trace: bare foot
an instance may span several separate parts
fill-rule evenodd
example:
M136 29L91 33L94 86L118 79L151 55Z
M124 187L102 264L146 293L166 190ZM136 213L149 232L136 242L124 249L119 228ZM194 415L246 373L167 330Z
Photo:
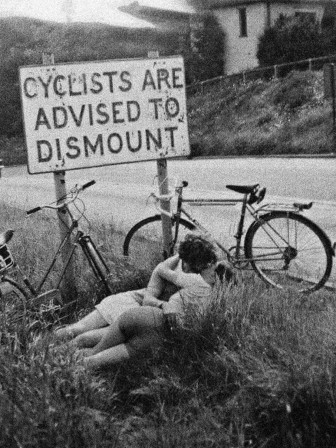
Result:
M84 358L88 357L93 355L94 353L92 348L85 348L87 349L82 349L78 350L78 353Z
M74 333L69 326L65 326L59 328L54 331L54 335L57 339L66 340L72 339L75 335Z

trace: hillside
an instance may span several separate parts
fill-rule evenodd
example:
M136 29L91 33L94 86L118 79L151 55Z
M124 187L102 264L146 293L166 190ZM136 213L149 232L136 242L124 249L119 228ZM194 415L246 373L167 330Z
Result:
M188 98L189 110L189 123L192 151L192 156L229 155L238 155L301 154L328 153L332 152L332 117L330 100L324 100L323 72L310 72L291 72L286 78L268 81L259 80L238 85L233 85L228 82L221 86L214 86L205 94L197 94Z

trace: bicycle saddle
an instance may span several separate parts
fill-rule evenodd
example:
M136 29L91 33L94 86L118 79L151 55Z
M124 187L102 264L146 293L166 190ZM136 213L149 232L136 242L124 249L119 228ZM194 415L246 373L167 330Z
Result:
M12 237L14 233L14 231L12 230L7 230L7 231L0 233L0 246L1 246L9 242Z
M249 194L253 192L259 185L260 184L255 184L250 186L232 185L226 185L226 189L227 188L234 191L238 193L245 194Z

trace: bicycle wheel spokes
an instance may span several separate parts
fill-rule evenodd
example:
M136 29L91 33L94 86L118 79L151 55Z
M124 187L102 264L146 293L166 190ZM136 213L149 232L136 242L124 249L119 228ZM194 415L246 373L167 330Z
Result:
M14 329L21 326L25 324L26 317L27 313L26 305L27 301L27 296L24 295L21 290L16 287L15 284L11 283L8 281L4 281L0 283L0 312L2 325L2 328L9 328Z
M161 216L152 216L141 221L132 228L126 236L124 244L124 255L128 256L130 262L139 268L151 271L159 262L163 260L163 249L162 226ZM184 239L186 234L190 232L193 228L192 224L182 219L179 226L178 240L175 246L175 252L178 247L180 241Z
M245 249L247 257L252 259L251 264L257 273L267 282L279 288L293 289L303 292L309 292L319 288L326 282L331 272L332 258L329 244L325 235L316 225L306 218L295 214L283 212L277 212L265 216L249 231L246 237Z

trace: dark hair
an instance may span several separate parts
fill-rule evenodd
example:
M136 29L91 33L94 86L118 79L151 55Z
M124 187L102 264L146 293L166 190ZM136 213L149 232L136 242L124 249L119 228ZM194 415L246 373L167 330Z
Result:
M178 250L181 260L186 262L194 273L200 273L204 269L211 263L215 263L217 261L217 257L215 248L212 243L203 237L198 235L190 234L185 237L184 241L180 243L179 250Z

